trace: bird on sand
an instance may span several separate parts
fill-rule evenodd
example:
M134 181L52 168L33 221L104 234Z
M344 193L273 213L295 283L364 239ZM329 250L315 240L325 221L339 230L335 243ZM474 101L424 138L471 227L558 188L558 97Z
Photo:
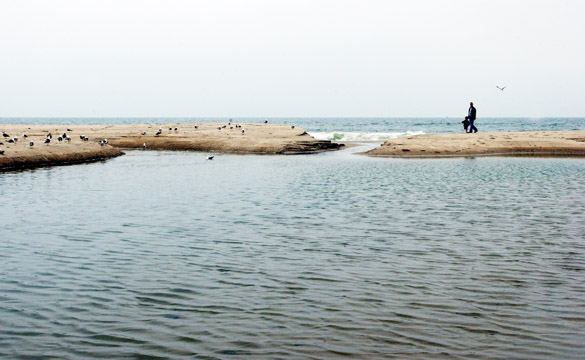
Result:
M3 133L3 137L10 137L10 135L4 132Z
M144 151L146 149L146 145L147 144L143 143L142 148Z
M5 151L5 150L0 149L0 155L3 155Z
M50 138L46 138L44 141L45 144L49 144L51 140Z
M34 146L34 142L32 139L29 143L29 146L32 147Z
M501 91L503 91L507 86L502 87L496 86L496 88L497 88Z

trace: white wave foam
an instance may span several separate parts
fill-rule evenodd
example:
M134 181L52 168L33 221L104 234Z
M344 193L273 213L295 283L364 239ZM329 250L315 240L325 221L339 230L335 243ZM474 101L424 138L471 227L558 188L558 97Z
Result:
M396 138L409 136L420 135L425 133L422 131L411 131L396 133L372 132L350 132L337 131L333 132L314 132L308 133L313 137L320 140L341 141L383 141Z

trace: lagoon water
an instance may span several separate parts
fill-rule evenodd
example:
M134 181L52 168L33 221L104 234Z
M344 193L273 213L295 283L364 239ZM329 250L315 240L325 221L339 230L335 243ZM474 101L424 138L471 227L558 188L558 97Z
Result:
M284 358L389 358L582 359L585 347L585 158L514 158L396 159L371 158L355 154L372 144L336 152L302 156L218 155L208 162L204 153L190 152L129 151L126 156L99 163L0 174L0 358L145 358ZM296 122L313 134L340 133L373 138L408 133L458 131L442 119L420 121L367 119L360 120L302 119ZM585 119L521 119L510 123L525 131L585 128ZM77 123L72 119L22 119L31 123ZM131 122L197 122L193 120L130 119Z
M476 158L411 160L370 158L353 154L359 147L336 152L304 156L217 155L213 161L206 161L206 154L193 152L130 151L126 156L99 163L0 174L1 239L0 244L0 358L185 358L375 358L388 357L510 359L581 359L585 350L585 159L563 158Z

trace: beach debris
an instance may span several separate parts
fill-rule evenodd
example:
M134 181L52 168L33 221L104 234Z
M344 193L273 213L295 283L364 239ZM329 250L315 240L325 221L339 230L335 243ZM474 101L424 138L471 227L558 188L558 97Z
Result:
M208 160L213 160L214 156L215 155L210 155L212 156L208 156L207 159Z
M34 146L34 142L32 139L29 143L29 146L32 147Z

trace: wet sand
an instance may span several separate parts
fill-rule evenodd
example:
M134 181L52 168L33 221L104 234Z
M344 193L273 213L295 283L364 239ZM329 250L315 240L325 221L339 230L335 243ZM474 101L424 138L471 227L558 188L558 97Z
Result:
M427 134L389 140L379 147L366 153L371 156L396 157L454 157L477 156L585 156L585 130L577 131L543 131L521 132L501 132L468 134L464 133L442 134Z
M0 171L41 166L57 165L100 160L124 154L120 149L142 149L144 144L147 150L185 150L236 153L277 154L306 154L338 149L342 145L322 140L315 139L306 133L304 129L287 125L257 124L243 124L213 123L203 124L163 124L161 135L156 135L160 124L103 125L0 125L0 131L10 134L9 138L4 137L0 138L0 149L6 151L0 157ZM57 138L65 133L70 137L71 141L58 142ZM43 143L48 133L52 133L52 141L48 144ZM7 143L8 139L16 136L20 139L15 143ZM107 145L99 146L99 140L107 139ZM88 141L80 140L81 135L89 137ZM29 144L30 139L36 144L31 148ZM23 134L29 136L24 139Z

